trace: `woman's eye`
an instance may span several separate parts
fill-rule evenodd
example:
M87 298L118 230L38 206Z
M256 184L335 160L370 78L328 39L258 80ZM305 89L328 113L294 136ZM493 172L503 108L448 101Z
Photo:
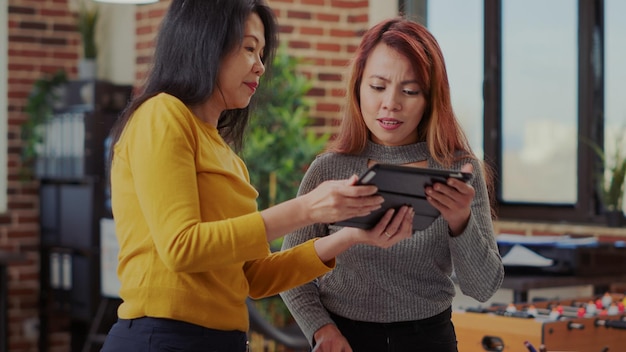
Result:
M377 91L381 91L385 89L383 86L370 85L370 88Z
M405 88L404 92L405 94L410 95L416 95L420 94L420 91L418 90L406 90Z

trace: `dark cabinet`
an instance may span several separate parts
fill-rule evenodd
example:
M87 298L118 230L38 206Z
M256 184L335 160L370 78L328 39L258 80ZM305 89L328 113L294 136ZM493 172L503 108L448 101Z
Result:
M69 331L71 335L71 351L81 351L84 345L101 296L100 287L100 244L99 227L100 219L110 217L105 193L108 181L106 174L105 142L112 126L130 98L131 86L121 86L101 81L70 81L61 91L61 103L54 107L55 112L43 130L43 142L39 149L35 173L40 181L40 253L41 257L40 336L40 351L49 351L52 333Z

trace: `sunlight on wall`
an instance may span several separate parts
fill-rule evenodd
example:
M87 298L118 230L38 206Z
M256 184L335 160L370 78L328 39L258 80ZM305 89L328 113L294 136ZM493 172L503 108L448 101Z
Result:
M135 77L135 10L136 6L132 5L109 4L99 3L100 15L98 26L99 34L97 39L99 44L98 69L98 77L116 84L124 84L133 85Z

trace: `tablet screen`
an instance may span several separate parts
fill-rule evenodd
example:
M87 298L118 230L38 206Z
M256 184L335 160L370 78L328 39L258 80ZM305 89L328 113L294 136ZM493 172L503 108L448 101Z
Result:
M411 205L415 212L413 227L414 231L426 229L439 215L439 211L426 201L425 187L430 186L437 182L445 183L449 177L453 177L468 182L473 174L452 170L443 170L384 164L375 164L360 176L358 184L372 184L378 186L378 193L383 196L384 200L382 207L366 216L353 218L335 223L335 225L369 229L375 226L389 208L397 209L403 205Z

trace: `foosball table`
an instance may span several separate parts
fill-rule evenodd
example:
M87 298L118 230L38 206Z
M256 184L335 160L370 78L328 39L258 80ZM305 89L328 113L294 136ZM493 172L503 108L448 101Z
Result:
M502 305L496 305L486 308L479 308L453 311L452 318L456 330L459 352L503 351L518 352L540 351L540 345L548 352L556 351L563 352L626 352L626 313L624 309L626 298L623 294L607 294L600 296L554 301L548 301Z

